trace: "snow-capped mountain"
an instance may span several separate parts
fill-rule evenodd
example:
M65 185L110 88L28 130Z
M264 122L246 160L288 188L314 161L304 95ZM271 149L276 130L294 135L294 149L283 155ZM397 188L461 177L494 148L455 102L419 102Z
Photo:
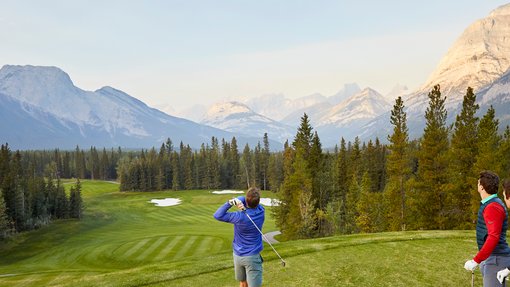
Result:
M238 134L243 134L247 136L263 136L266 132L269 138L281 142L291 139L295 133L295 128L283 124L256 113L247 106L239 102L232 101L230 102L223 102L212 105L208 110L200 123Z
M359 122L367 119L371 119L389 110L390 109L390 105L380 93L370 88L367 88L335 106L322 117L318 121L317 127L327 126L330 125L338 127L349 125L354 121Z
M287 99L283 94L265 95L249 99L243 102L245 104L250 107L253 111L276 121L280 121L289 115L299 110L305 109L320 103L326 102L328 98L320 94L316 93L314 94L296 99Z
M406 108L410 138L416 138L422 134L425 124L424 113L428 105L428 94L436 83L440 85L442 95L447 97L445 105L448 111L448 123L453 121L468 87L472 87L477 95L486 87L498 81L510 67L510 4L506 4L492 11L487 18L476 21L467 28L448 51L430 77L420 89L403 98ZM376 136L384 138L392 131L389 122L389 113L382 115L365 126L360 132L363 138L370 138ZM500 112L508 113L508 109ZM495 107L497 113L499 108Z
M328 98L328 102L334 105L338 104L349 98L354 95L360 92L361 90L357 83L348 83L350 84L345 84L343 88L334 95Z
M391 106L381 94L370 88L365 89L337 105L333 107L317 120L316 127L324 146L332 146L339 143L340 138L343 137L350 140L356 136L359 129L361 127L378 116L390 110Z
M399 84L396 84L389 93L384 96L387 101L392 104L394 104L396 99L399 97L401 97L403 98L410 93L410 92L407 86Z
M183 142L197 148L203 143L210 142L212 136L230 140L234 134L187 120L170 116L158 110L149 107L142 102L120 91L110 87L104 87L96 91L85 91L76 87L66 73L55 67L17 66L6 65L0 69L0 110L1 120L0 139L14 148L24 149L59 148L73 148L77 145L86 146L112 147L116 146L138 148L158 147L169 137L175 142ZM238 138L239 142L252 142L256 137L251 138Z

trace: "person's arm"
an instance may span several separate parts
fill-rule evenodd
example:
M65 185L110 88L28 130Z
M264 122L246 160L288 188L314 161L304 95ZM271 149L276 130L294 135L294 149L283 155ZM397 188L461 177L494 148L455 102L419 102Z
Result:
M227 201L226 203L219 207L217 211L213 214L215 219L220 221L232 223L236 223L240 221L242 215L238 212L228 212L228 211L232 205ZM244 203L244 197L238 197L239 200Z
M483 216L487 227L488 235L484 244L480 250L473 259L478 264L488 258L498 243L500 238L503 222L506 215L501 205L497 203L491 203L484 209Z

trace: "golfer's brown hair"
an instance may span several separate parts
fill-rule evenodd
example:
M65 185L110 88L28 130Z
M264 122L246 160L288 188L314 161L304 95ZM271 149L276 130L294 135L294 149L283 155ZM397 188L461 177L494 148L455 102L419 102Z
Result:
M509 178L505 179L505 180L503 184L503 189L505 193L507 199L510 198L510 179Z
M498 175L491 171L482 171L479 176L480 184L485 190L488 194L497 194L499 186L499 179Z
M259 189L255 187L250 187L252 188L249 188L246 194L246 199L247 207L252 208L256 208L258 205L260 201L260 191Z

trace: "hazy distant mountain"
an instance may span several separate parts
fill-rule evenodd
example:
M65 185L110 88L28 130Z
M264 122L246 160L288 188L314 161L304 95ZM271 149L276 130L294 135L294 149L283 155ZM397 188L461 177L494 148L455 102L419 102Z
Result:
M116 89L105 87L93 92L82 90L74 86L69 76L57 67L11 66L6 65L0 71L0 140L9 143L11 147L19 149L73 148L77 145L84 146L112 147L117 146L136 148L158 147L169 137L176 143L181 141L197 148L202 142L210 142L212 136L230 140L234 134L183 119L170 116L158 110L149 107L142 102ZM239 138L240 142L251 142L257 139Z
M338 104L349 98L354 95L360 92L361 90L357 83L352 83L348 84L345 84L343 88L338 92L334 95L328 98L328 102L334 105Z
M315 126L318 120L334 106L328 101L323 102L297 110L288 115L283 119L281 121L282 123L298 128L301 122L301 119L305 113L308 115L311 125Z
M269 138L280 142L284 142L288 139L292 139L296 129L298 129L283 124L256 113L247 106L238 102L233 101L231 102L225 102L214 104L209 108L201 122L203 124L211 126L237 134L241 134L249 136L263 136L266 132Z
M410 92L407 86L398 84L396 85L395 85L389 93L384 96L387 101L393 105L394 104L396 99L399 97L405 98Z
M350 140L356 136L361 127L378 116L390 110L391 106L381 94L371 88L367 88L333 107L317 121L315 127L324 146L333 146L339 143L341 136Z
M318 93L296 99L289 99L280 94L268 95L252 98L243 102L255 112L274 120L280 121L289 115L299 110L305 109L320 103L326 102L328 99L322 95Z
M176 110L172 107L167 105L161 108L162 111L165 112L170 115L174 116L191 120L195 122L200 122L204 116L207 111L207 106L200 104L196 104L192 106L181 110Z
M504 82L503 75L510 67L510 3L496 9L487 17L477 21L470 25L457 40L440 62L436 69L421 88L404 98L410 134L412 138L421 136L425 125L424 112L428 105L428 94L434 85L440 84L442 95L446 97L446 105L448 112L448 122L452 123L459 108L466 91L469 86L473 88L478 97L482 96L482 91L493 83ZM366 125L360 132L364 138L378 136L384 139L391 131L388 112ZM499 102L499 106L495 106L496 111L499 116L504 118L508 116L510 109L503 108L508 106L504 91L500 90L497 94L494 89L491 95L495 101Z

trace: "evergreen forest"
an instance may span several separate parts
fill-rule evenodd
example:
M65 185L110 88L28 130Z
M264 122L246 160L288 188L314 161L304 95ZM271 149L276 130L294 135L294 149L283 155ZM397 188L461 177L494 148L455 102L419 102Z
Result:
M176 146L169 137L158 149L138 150L106 149L98 150L94 147L84 150L79 147L71 151L11 151L8 144L2 145L0 156L0 238L15 232L33 229L49 223L52 219L81 218L84 208L80 193L80 179L110 180L119 182L122 192L137 191L215 189L246 189L252 185L276 193L282 203L273 210L277 225L286 239L309 238L343 234L429 229L473 229L480 198L477 189L477 181L480 170L493 170L502 179L510 177L510 127L500 128L493 106L480 118L476 117L479 107L472 89L468 88L463 99L462 108L452 124L447 124L446 100L437 84L428 94L429 102L424 115L426 124L420 139L410 139L404 103L401 97L396 99L389 120L393 130L383 142L377 138L363 142L358 138L347 142L340 134L337 146L325 150L306 113L302 118L294 139L285 143L282 151L271 151L266 133L262 141L240 147L235 137L229 140L212 138L210 143L203 143L199 149L193 149L182 141ZM65 191L61 178L75 179L68 195Z

